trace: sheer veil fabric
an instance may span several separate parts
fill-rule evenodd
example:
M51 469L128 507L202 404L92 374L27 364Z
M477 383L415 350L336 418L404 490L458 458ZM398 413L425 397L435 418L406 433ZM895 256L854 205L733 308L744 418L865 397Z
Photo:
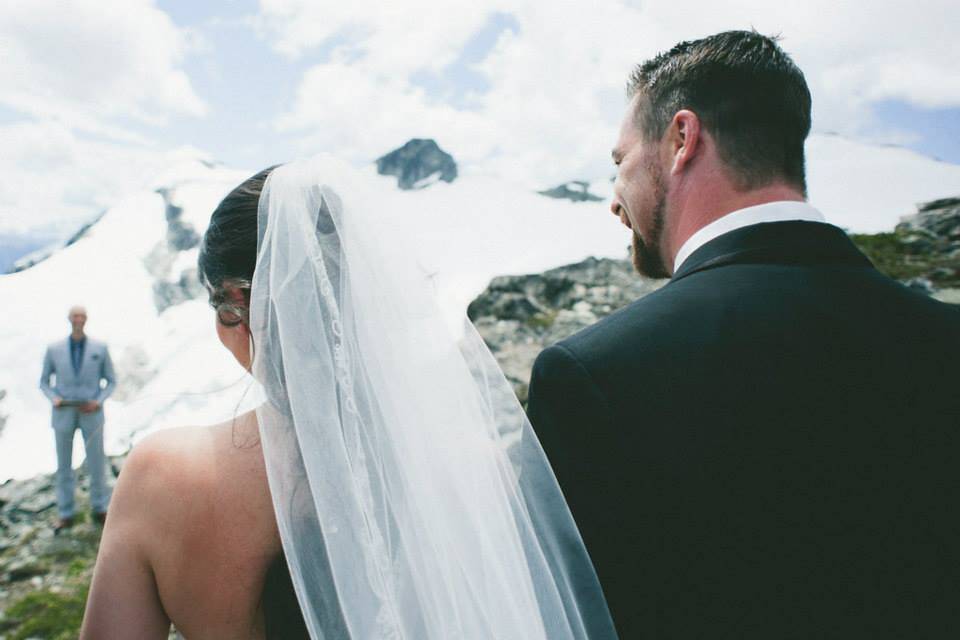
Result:
M268 400L256 411L276 516L293 583L312 638L328 640L539 640L604 640L617 638L595 572L546 458L512 390L483 341L465 318L463 335L454 335L443 318L429 277L418 269L410 249L417 239L400 224L382 224L393 213L377 205L383 180L353 170L324 156L287 164L272 171L260 199L258 257L251 293L250 322L255 352L253 371Z

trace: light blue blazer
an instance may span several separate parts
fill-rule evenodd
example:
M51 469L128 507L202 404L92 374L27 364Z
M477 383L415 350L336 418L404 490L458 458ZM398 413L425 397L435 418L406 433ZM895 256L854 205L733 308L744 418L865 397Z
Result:
M40 388L51 401L57 397L71 401L83 401L96 400L102 404L114 391L116 384L114 369L106 344L87 336L82 361L78 374L73 368L70 353L69 338L57 341L49 345L46 351L40 382ZM53 421L56 428L59 414L66 420L74 408L54 409ZM92 419L96 413L101 421L103 417L102 408L90 415ZM105 385L101 387L101 381L105 381ZM51 385L51 376L54 381Z

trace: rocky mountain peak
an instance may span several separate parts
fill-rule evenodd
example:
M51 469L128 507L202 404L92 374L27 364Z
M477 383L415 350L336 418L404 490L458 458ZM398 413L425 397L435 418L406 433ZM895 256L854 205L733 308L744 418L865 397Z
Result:
M571 181L546 190L538 191L538 194L559 199L567 199L575 202L594 201L600 201L604 198L589 192L589 183L585 181Z
M401 147L377 159L377 170L382 175L397 176L399 189L410 190L423 188L440 180L450 183L454 181L458 174L457 166L452 156L441 149L433 139L412 139Z

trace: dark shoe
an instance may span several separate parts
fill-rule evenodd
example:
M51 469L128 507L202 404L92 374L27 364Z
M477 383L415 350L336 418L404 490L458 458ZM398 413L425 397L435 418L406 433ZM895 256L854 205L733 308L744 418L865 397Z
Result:
M92 513L93 520L97 523L102 526L104 525L106 520L107 514L106 512L96 512L96 511Z
M74 521L73 517L67 517L65 518L61 517L55 523L53 528L55 536L64 530L70 528L74 525Z

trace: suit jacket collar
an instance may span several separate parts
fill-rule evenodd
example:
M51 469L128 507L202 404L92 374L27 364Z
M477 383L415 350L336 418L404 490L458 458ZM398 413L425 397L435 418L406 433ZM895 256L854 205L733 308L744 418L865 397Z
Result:
M670 280L673 282L697 272L730 264L842 264L853 266L869 267L873 265L855 246L844 231L832 225L818 222L790 221L757 224L735 230L720 236L703 245L688 257Z

